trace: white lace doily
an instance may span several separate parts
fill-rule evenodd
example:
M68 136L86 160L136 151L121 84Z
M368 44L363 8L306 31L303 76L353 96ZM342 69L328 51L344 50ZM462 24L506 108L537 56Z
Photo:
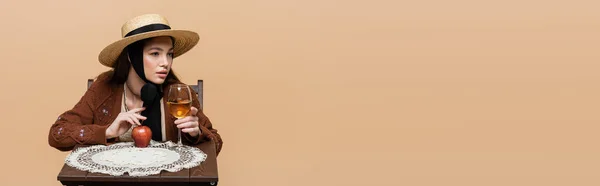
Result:
M117 176L123 175L126 171L131 176L144 176L158 174L163 170L171 172L179 171L185 168L191 168L199 165L205 160L207 155L199 149L195 147L185 146L179 147L174 143L169 141L161 143L153 141L147 148L139 148L135 147L133 142L127 142L119 143L107 146L103 145L98 145L76 149L67 156L65 163L70 166L80 170L96 173L102 173Z

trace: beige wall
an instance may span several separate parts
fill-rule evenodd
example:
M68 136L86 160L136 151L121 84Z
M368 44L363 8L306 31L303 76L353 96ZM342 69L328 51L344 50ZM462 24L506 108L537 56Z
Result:
M456 185L600 185L600 163L600 72L600 14L597 1L553 1L531 0L487 1L466 0L390 1L281 0L197 1L106 1L0 1L0 60L2 64L0 102L2 150L0 185L59 185L56 176L66 155L48 146L46 132L59 114L72 107L85 91L85 80L107 69L97 62L97 55L103 47L119 37L121 24L131 17L145 13L159 13L167 16L173 27L195 30L201 35L201 43L189 53L175 60L174 68L187 84L199 78L205 79L205 111L226 141L219 160L221 184L226 186L251 185Z

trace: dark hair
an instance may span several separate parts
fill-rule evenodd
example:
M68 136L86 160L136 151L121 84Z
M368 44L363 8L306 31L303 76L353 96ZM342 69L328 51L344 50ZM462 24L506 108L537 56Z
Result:
M112 67L113 67L113 71L112 76L110 80L111 83L120 84L125 83L128 77L131 66L130 62L129 61L127 52L127 48L125 48L116 60ZM171 84L175 83L180 82L179 78L175 75L172 69L170 69L170 71L167 76L165 80L165 84ZM150 38L138 41L134 43L129 45L136 45L141 44L142 46L146 44L146 42L153 38ZM173 42L173 46L175 41L173 37L171 37L171 38Z

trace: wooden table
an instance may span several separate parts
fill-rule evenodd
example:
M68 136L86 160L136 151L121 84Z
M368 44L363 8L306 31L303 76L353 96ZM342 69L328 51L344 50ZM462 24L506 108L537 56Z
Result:
M171 172L163 171L158 175L153 175L141 177L132 177L127 175L119 176L114 176L98 173L90 173L86 171L81 171L69 166L65 164L56 178L64 185L69 186L76 186L81 185L85 186L104 185L124 186L127 185L148 185L146 186L159 185L179 186L186 185L217 185L218 181L218 175L216 153L214 142L208 141L196 146L207 154L207 159L199 166L188 169L184 169L178 172Z

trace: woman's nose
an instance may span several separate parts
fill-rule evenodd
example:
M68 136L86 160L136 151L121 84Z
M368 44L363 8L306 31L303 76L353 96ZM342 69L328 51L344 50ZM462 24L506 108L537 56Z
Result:
M168 66L169 62L169 57L168 56L163 58L162 58L159 64L161 66Z

